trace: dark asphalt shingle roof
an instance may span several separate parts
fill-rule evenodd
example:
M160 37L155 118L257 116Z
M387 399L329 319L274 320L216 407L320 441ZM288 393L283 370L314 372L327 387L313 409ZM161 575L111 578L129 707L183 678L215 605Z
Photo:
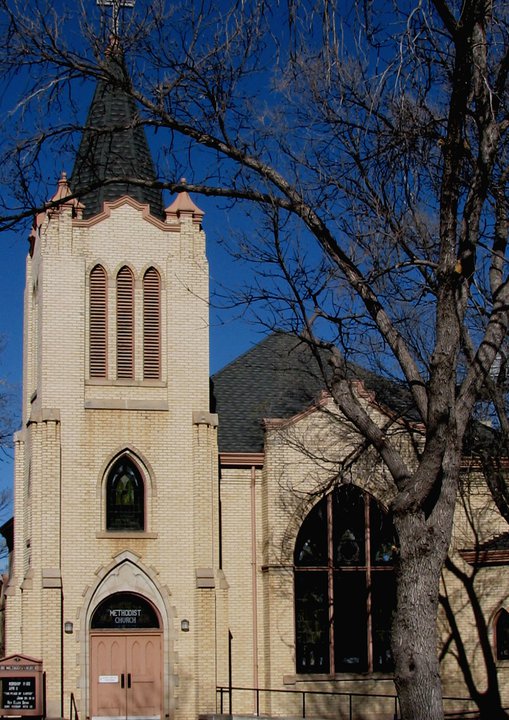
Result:
M79 199L85 205L84 219L91 217L102 211L103 203L127 195L140 202L149 204L152 214L163 220L165 216L161 191L154 188L120 182L100 185L104 180L119 177L132 177L142 180L154 181L156 177L154 166L144 129L138 122L138 114L135 102L128 91L130 83L122 52L119 48L111 48L106 58L105 65L107 77L98 81L90 108L70 181L70 185L74 192L82 192ZM85 191L95 184L99 186L87 192Z
M219 448L221 452L261 452L263 448L263 418L289 418L311 405L325 385L316 360L313 356L311 350L294 336L286 333L273 333L211 377L211 409L219 414ZM408 420L417 420L410 396L404 385L388 380L352 364L350 368L353 377L363 380L366 388L375 392L377 401ZM326 368L327 360L325 352L321 357Z

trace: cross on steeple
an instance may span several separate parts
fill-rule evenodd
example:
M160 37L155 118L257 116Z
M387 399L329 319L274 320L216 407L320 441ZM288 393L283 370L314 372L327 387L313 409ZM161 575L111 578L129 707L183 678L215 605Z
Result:
M135 100L131 92L131 83L124 56L121 39L117 36L120 29L119 14L123 9L134 7L134 0L98 0L98 4L105 6L102 12L112 16L111 38L101 66L103 72L99 77L69 183L72 190L84 204L83 219L89 219L102 211L104 202L111 202L125 195L143 204L148 204L152 215L162 220L166 219L161 190L154 186L157 178L150 150ZM133 183L128 182L133 177Z
M112 8L111 25L111 31L114 36L118 38L119 24L119 20L120 10L124 8L133 8L135 4L135 0L96 0L97 5L105 7L108 6Z

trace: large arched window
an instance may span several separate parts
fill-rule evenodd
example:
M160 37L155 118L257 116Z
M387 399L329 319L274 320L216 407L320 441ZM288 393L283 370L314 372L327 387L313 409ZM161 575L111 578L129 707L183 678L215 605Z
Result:
M145 524L144 499L144 484L139 470L129 458L123 456L117 460L109 472L106 485L106 529L112 531L143 531Z
M159 274L155 268L149 268L145 273L143 279L143 375L144 379L152 379L159 380L161 376L161 349L160 316L160 278Z
M317 503L304 520L297 537L294 556L295 587L296 664L298 673L386 672L391 670L393 665L390 649L390 633L392 613L395 601L393 563L395 537L392 523L374 498L353 485L344 485L337 488Z
M102 265L96 265L90 273L89 320L89 374L91 378L106 378L107 374L107 275Z
M132 272L126 265L119 270L117 277L117 378L124 379L133 379L134 375L134 277Z
M497 660L509 660L509 613L503 608L498 614L496 619L495 628L496 652Z

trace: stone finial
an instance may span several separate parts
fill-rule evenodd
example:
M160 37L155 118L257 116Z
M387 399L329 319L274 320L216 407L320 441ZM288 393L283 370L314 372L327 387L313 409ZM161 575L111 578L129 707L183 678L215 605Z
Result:
M66 200L72 193L71 189L68 182L67 173L62 171L61 176L58 182L56 191L50 201L52 203L60 203L58 207L50 208L50 211L57 211L63 207L71 207L76 214L84 208L83 204L81 204L77 198L73 198Z
M195 204L186 190L178 192L176 199L165 210L167 222L178 219L184 215L192 217L194 223L201 224L204 214L204 212ZM181 184L185 185L186 181L184 177L180 179Z

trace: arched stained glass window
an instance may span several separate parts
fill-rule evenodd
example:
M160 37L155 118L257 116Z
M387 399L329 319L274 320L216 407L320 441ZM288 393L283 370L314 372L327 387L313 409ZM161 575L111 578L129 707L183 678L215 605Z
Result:
M106 490L106 529L113 531L144 531L144 484L140 473L132 461L126 457L121 457L113 466L108 476Z
M497 616L495 629L496 639L496 654L497 660L509 660L509 613L504 609L502 609Z
M294 559L295 571L295 612L297 673L386 672L392 670L392 658L390 650L390 627L395 598L393 563L395 536L391 520L373 498L356 487L350 485L339 487L318 502L304 519L296 540Z

